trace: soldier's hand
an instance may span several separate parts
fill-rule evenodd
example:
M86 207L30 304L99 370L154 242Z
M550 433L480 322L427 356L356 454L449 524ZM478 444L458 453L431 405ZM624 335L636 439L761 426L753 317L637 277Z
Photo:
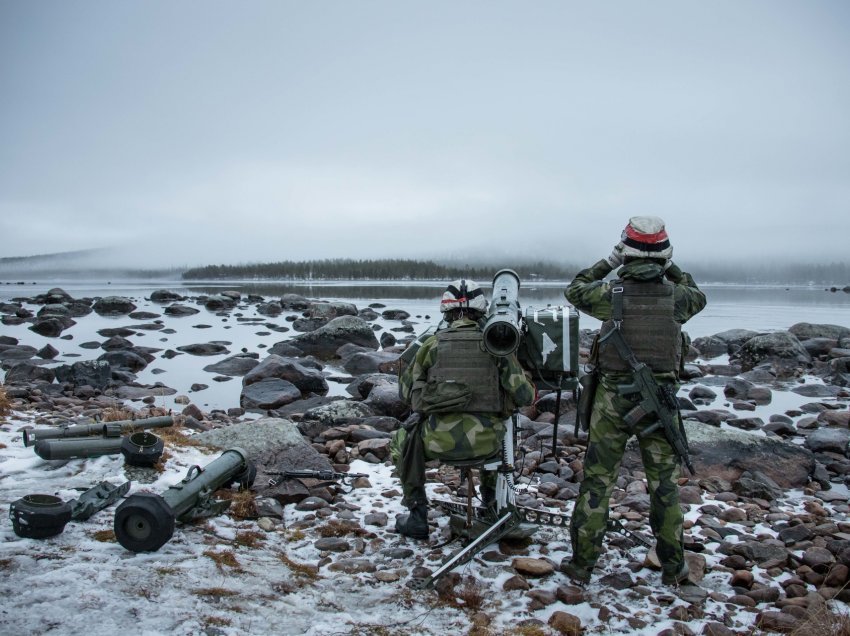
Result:
M623 253L625 246L623 242L619 242L613 249L611 254L606 259L612 269L614 269L623 264Z
M683 274L681 269L671 260L666 260L664 267L664 273L667 279L672 282L677 283L682 280Z

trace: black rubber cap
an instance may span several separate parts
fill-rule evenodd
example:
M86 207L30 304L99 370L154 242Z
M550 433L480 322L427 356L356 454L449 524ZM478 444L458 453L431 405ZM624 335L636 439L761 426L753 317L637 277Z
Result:
M70 504L53 495L31 494L15 501L10 506L9 513L14 531L19 537L40 539L55 536L63 532L65 526L71 518L72 508Z
M229 483L229 485L237 484L240 490L247 490L254 484L257 474L257 470L255 464L250 461L246 461L244 469L233 477Z
M121 451L128 465L140 467L150 467L157 463L161 457L164 449L164 441L156 435L143 431L124 437L121 443Z
M116 510L114 521L114 531L117 539L122 546L133 552L151 552L157 550L170 540L173 535L175 524L175 516L172 510L161 496L151 493L138 493L126 499Z

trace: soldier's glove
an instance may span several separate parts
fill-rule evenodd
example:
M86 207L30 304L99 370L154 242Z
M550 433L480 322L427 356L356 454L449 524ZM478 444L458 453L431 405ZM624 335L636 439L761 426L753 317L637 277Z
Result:
M614 269L623 264L623 253L625 246L623 242L619 242L614 248L611 254L607 258L606 260L613 270Z
M671 260L667 260L664 266L664 273L667 279L674 283L679 283L683 278L683 273L681 269Z

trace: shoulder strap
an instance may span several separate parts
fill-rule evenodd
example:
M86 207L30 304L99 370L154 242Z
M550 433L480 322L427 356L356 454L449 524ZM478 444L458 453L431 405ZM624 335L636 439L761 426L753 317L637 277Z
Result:
M632 350L624 338L621 331L621 327L623 319L623 293L624 291L623 282L620 278L611 282L612 321L615 327L599 340L599 345L605 345L610 340L617 350L620 357L634 369L639 365Z

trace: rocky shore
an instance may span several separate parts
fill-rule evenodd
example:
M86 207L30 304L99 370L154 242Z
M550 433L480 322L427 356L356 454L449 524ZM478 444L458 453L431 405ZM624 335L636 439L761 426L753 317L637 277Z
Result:
M452 549L433 547L449 537L445 514L433 509L431 545L404 540L390 529L401 499L389 465L389 439L408 412L397 396L397 357L422 325L404 311L373 304L366 308L290 295L271 299L232 292L187 298L163 289L144 299L117 297L76 299L57 288L39 296L0 304L3 325L21 325L60 344L68 330L91 314L127 317L127 324L97 331L102 340L78 345L92 355L72 362L51 344L36 348L10 336L0 336L0 363L5 372L0 466L22 461L21 428L163 414L156 397L169 394L180 407L180 427L165 439L171 457L160 470L173 471L182 466L181 456L198 448L245 447L260 469L248 509L239 518L267 542L290 540L308 563L306 576L338 577L367 586L384 585L389 595L408 594L406 584L433 571ZM850 595L850 456L850 327L799 323L779 332L730 331L694 339L679 400L697 474L680 479L681 502L686 514L686 547L693 583L676 589L662 587L657 559L627 536L610 533L601 568L588 588L575 588L556 568L569 549L567 532L543 529L524 542L503 542L484 551L471 565L442 579L436 591L410 603L451 609L468 633L658 633L671 634L832 633L816 630L846 614ZM574 436L575 404L562 398L556 455L551 455L556 396L541 394L541 399L519 415L518 461L521 505L569 514L582 477L585 435ZM173 349L141 346L132 341L138 334L169 333L181 318L201 310L286 335L262 351L231 352L226 341L201 342ZM137 375L155 360L158 366L179 355L217 358L202 368L218 382L241 378L240 405L207 411L166 384L139 384ZM612 517L648 537L648 496L637 448L629 448L612 501ZM351 470L352 464L370 477L355 481L353 493L336 481L287 480L269 486L270 472L294 468ZM428 471L430 494L446 499L465 489L455 471L434 463ZM0 560L10 579L23 578L31 564L19 554ZM34 541L17 539L6 525L4 537L26 549ZM228 626L207 625L206 633L231 633ZM346 395L331 395L329 382L344 385ZM582 354L586 354L593 333L582 332ZM7 487L3 502L7 507L17 489ZM117 459L103 470L121 470ZM153 484L156 474L141 479Z

